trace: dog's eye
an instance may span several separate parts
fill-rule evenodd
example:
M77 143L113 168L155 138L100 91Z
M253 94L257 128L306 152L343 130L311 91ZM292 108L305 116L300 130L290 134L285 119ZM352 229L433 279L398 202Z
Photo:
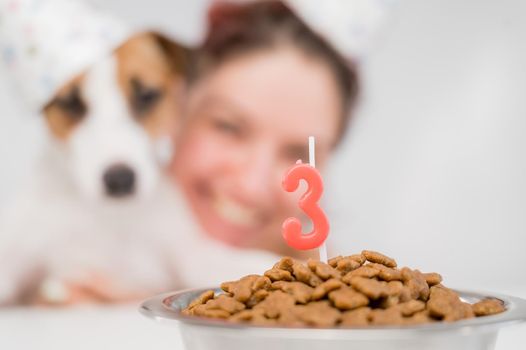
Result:
M162 95L162 91L159 89L145 86L142 82L136 79L132 79L131 84L132 84L133 94L131 103L134 110L139 116L152 108L160 99Z
M87 111L87 107L80 95L80 90L76 87L71 90L71 92L65 96L60 96L55 99L54 102L56 106L63 110L70 117L76 119L80 119L85 115Z

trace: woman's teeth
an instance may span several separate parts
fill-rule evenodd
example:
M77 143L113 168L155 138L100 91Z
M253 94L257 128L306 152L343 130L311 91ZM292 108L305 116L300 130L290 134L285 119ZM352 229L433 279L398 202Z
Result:
M231 200L224 198L217 198L214 202L214 208L217 214L224 220L236 225L243 226L250 226L252 227L258 225L257 215L255 211L238 204Z

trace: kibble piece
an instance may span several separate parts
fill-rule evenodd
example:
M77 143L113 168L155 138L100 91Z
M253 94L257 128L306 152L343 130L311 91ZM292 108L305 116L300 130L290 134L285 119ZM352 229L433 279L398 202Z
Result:
M341 316L341 325L344 327L358 327L367 326L369 322L369 316L372 308L366 307L361 307L356 309L348 311L343 312Z
M371 324L376 325L402 325L405 321L399 309L393 307L388 309L376 309L372 310L369 316Z
M244 277L237 281L227 282L222 283L220 288L229 293L237 300L241 302L247 301L251 296L253 292L252 286L257 279L262 276L256 275L249 275Z
M300 263L294 263L293 266L293 274L297 281L303 282L304 283L312 287L315 287L321 284L323 281L307 267L304 265Z
M410 300L410 301L403 303L399 304L399 306L398 306L400 310L402 315L407 317L413 315L417 312L421 311L425 309L426 305L423 301L417 300Z
M266 277L270 278L271 281L291 281L294 279L289 271L276 268L272 268L272 269L266 271L264 274Z
M359 259L356 258L352 256L350 256L341 259L337 262L335 268L343 274L345 274L362 266L362 264Z
M414 269L416 270L413 270L413 277L414 277L413 281L415 281L418 285L420 289L420 291L419 298L424 301L428 300L430 291L429 286L426 281L424 276L418 269Z
M429 311L431 316L449 322L465 318L469 316L469 312L464 304L455 292L440 285L431 287L429 299L427 303L427 308Z
M252 292L255 292L262 289L267 290L270 288L271 284L271 280L266 276L260 276L254 280L251 287Z
M338 264L340 261L344 261L351 260L359 264L360 266L364 264L366 260L364 256L361 254L356 254L348 256L344 257L342 256L341 255L331 259L328 260L329 265L335 268L337 268Z
M285 270L291 273L293 272L293 268L292 268L294 264L294 260L290 257L283 257L280 261L273 266L273 268L278 269Z
M343 286L345 284L344 283L337 279L332 278L324 282L315 288L313 292L312 293L312 300L319 300L323 298L330 292Z
M366 265L360 267L355 270L349 272L342 277L342 281L345 283L349 284L352 278L355 277L360 277L371 278L375 277L379 274L378 270L370 266Z
M272 289L278 289L289 294L293 296L297 303L304 304L310 301L314 289L306 284L299 282L295 282L277 281L272 284Z
M250 309L248 310L244 310L236 314L231 316L229 319L229 321L236 322L247 322L252 320L254 316L254 310Z
M245 309L233 315L229 318L230 321L237 322L249 322L254 320L255 319L260 318L264 318L264 310L262 309Z
M245 302L246 306L246 307L251 308L259 303L267 297L269 293L270 292L265 289L260 289L256 291L251 295L251 297Z
M434 322L437 321L431 317L430 318L429 311L427 310L424 310L417 312L410 317L405 318L404 323L407 325L417 325Z
M334 278L338 279L341 277L341 273L329 265L317 260L309 259L307 265L311 270L313 272L319 277L323 280L326 280L330 278Z
M360 263L360 265L363 265L366 261L366 259L364 255L360 253L361 254L355 254L348 256L348 258L352 259Z
M310 326L300 319L295 311L298 306L304 306L302 305L298 305L291 308L284 310L280 315L277 320L277 324L282 326L291 327L306 327Z
M380 308L386 309L392 307L397 306L399 303L399 296L395 296L389 296L380 298L378 301L375 301L375 305L376 305Z
M363 252L362 250L362 255L369 261L373 263L376 263L384 265L388 267L393 267L393 268L397 266L397 264L395 260L387 256L375 251L364 250Z
M428 300L430 290L428 285L423 274L418 270L412 270L406 267L401 270L402 278L404 285L408 287L411 294L411 298L416 299L420 299L424 301Z
M231 297L224 295L219 295L217 298L208 300L205 305L206 309L211 310L223 310L231 314L238 312L245 309L245 304L238 301Z
M295 305L295 301L294 297L287 293L278 290L270 293L263 301L253 307L254 310L258 309L262 309L264 311L264 315L269 318L276 318L285 310L291 308Z
M429 287L440 284L442 281L442 277L440 274L436 273L424 273L423 275Z
M224 310L218 309L212 309L208 308L205 304L200 304L202 305L198 305L192 309L192 314L196 316L205 317L215 318L226 319L232 315L228 312Z
M208 290L199 295L198 298L194 299L188 306L187 309L191 309L197 306L198 305L205 304L208 300L213 299L215 294L213 290Z
M339 255L339 256L334 257L328 260L328 263L331 267L336 268L338 262L342 259L343 259L343 256Z
M391 281L387 283L385 293L389 296L399 296L403 293L404 287L401 281Z
M261 326L273 326L277 324L276 319L268 319L265 315L263 309L247 309L249 310L244 310L231 316L227 321L236 322L249 323L254 325Z
M361 277L353 277L350 282L350 286L371 299L377 299L381 297L388 296L387 283L383 281L378 281L373 279L369 279Z
M467 319L475 317L475 315L471 304L465 302L461 302L461 304L459 308L460 312L460 318L456 319Z
M343 310L350 310L365 306L369 304L369 299L364 295L348 287L342 287L329 293L329 299L338 309Z
M406 302L410 300L412 300L411 292L409 288L405 286L403 286L401 291L399 295L399 300L401 303Z
M323 327L332 327L339 321L341 317L341 313L336 309L330 306L329 301L323 300L325 301L320 301L312 302L306 305L297 305L293 311L297 318L306 324L310 326Z
M454 311L451 313L446 315L443 319L443 321L448 322L452 322L464 319L467 319L475 317L472 307L470 304L461 302L460 301L455 303L456 305Z
M374 263L370 263L372 264L366 265L378 270L378 278L385 281L393 281L398 280L398 281L402 280L402 276L401 271L393 268L387 267L381 264Z
M452 294L452 292L447 289L440 286L435 286L430 288L430 295L429 299L427 303L427 307L429 311L431 316L439 318L443 318L448 314L452 313L454 306L454 300L456 296Z
M485 299L478 302L472 305L472 308L476 316L484 316L496 314L503 312L505 309L503 302L501 300L492 298L494 299Z

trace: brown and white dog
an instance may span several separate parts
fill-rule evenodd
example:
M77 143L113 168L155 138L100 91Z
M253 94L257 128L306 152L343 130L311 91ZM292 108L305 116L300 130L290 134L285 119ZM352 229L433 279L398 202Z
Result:
M190 217L171 182L163 171L171 148L167 143L176 125L184 83L186 50L156 34L135 35L113 53L62 87L43 111L51 137L26 192L19 197L2 222L0 230L0 305L44 298L53 302L69 302L73 297L64 284L87 285L96 279L102 300L134 298L174 288L213 285L225 279L238 277L242 274L260 271L276 259L273 255L261 252L236 250L205 238L192 224Z

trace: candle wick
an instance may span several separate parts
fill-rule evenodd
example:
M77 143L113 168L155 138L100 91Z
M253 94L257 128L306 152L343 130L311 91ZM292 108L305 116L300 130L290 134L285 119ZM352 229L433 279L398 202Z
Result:
M315 140L314 136L309 136L308 140L309 150L309 164L313 167L315 167Z
M308 140L309 152L309 165L315 168L315 137L313 136L309 136ZM326 242L323 242L319 247L318 249L319 253L319 260L325 263L329 262L328 261Z

